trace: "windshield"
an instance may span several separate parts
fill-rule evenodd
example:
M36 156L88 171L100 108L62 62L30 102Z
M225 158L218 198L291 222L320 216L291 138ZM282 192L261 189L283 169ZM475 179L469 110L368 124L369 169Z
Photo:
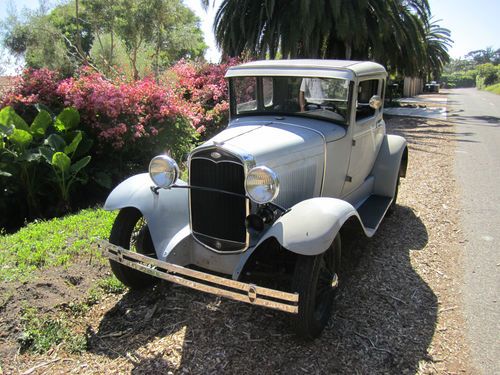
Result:
M233 115L245 115L268 114L288 115L290 114L317 118L345 124L347 120L349 91L349 81L344 79L328 78L282 77L236 77L231 79L232 109Z

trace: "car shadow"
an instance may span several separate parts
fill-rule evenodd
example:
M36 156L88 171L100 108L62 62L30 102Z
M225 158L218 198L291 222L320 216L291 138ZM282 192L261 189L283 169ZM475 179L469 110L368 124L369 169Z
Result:
M225 373L252 374L258 371L263 374L278 373L415 373L423 361L429 361L428 349L436 327L437 309L437 297L412 266L410 254L426 247L428 235L424 224L409 207L397 206L395 212L385 219L374 238L367 240L350 231L343 233L343 265L333 316L321 337L312 342L305 342L292 335L287 314L224 299L166 283L141 292L129 291L103 317L97 330L87 332L89 349L93 353L115 359L121 357L128 358L133 367L132 373Z

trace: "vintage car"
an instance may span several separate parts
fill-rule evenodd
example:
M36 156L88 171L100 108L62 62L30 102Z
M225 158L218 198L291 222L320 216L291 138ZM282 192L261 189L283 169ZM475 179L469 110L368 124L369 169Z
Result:
M239 301L288 312L293 320L293 327L300 337L313 338L319 336L330 318L338 278L341 255L340 231L347 222L369 238L375 233L386 213L394 208L398 191L399 177L405 177L408 155L405 138L386 134L382 110L387 73L382 65L371 62L320 60L252 61L229 69L225 77L229 80L230 120L227 128L191 152L187 160L188 182L179 179L179 165L167 155L157 155L150 161L149 172L130 177L112 191L104 206L108 210L119 210L108 241L102 241L100 246L117 278L132 289L151 285L159 278L188 287Z

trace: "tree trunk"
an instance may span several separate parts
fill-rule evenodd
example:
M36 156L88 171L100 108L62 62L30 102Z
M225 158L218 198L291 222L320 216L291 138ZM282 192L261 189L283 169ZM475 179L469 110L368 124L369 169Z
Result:
M110 50L110 60L109 62L111 66L113 66L113 62L114 56L113 57L114 51L114 33L112 29L111 28L110 35L110 39L111 43Z
M132 55L132 59L133 77L134 81L136 81L139 79L139 75L137 67L137 56L138 48L134 48L133 51Z
M349 42L345 42L345 59L347 60L351 60L352 52L352 48L350 43Z
M78 53L82 59L84 64L85 66L87 62L87 61L86 57L83 51L83 49L81 43L80 25L79 16L79 0L75 0L75 4L76 22L75 20L76 28L76 42Z

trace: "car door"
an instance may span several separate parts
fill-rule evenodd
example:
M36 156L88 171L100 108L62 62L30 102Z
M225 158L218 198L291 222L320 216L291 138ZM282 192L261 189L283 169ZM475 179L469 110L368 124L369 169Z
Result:
M345 196L355 190L365 181L373 167L375 160L385 132L385 125L382 119L382 107L379 109L374 109L370 107L369 102L373 95L377 95L382 96L383 79L366 79L360 81L355 89L356 98L354 100L356 110L355 119L350 129L352 136L352 145L347 176L341 195Z

